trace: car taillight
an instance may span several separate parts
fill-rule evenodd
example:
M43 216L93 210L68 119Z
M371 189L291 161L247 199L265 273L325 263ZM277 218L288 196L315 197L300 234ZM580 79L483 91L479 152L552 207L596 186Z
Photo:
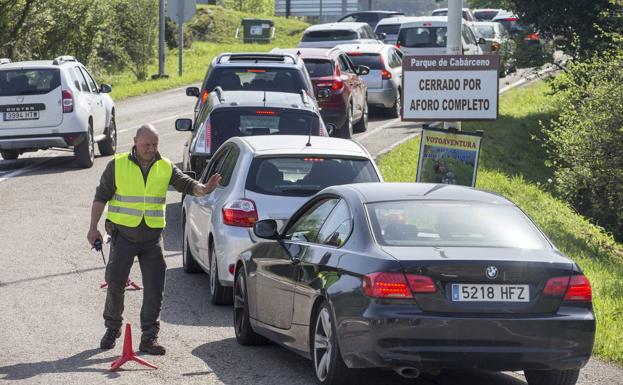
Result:
M573 275L570 280L568 288L565 295L564 300L569 301L592 301L592 291L589 280L583 275Z
M592 301L592 291L589 280L583 275L572 275L574 276L555 277L548 280L543 291L544 294L556 296L560 296L564 294L564 301Z
M211 153L211 125L209 117L204 124L203 128L200 132L195 145L195 152L200 153L207 153L207 154Z
M539 34L537 33L531 33L533 34L528 34L525 39L528 40L538 40L539 38Z
M395 47L398 49L402 48L401 47L401 44L400 43L396 43Z
M63 90L62 93L62 97L63 113L69 113L73 112L73 103L74 103L73 99L73 95L71 91L69 90Z
M277 112L272 110L256 110L255 113L257 115L277 115Z
M491 43L491 47L492 51L496 51L500 49L500 47L501 47L499 42L495 42L495 41Z
M386 69L382 69L381 71L381 75L383 80L388 80L392 78L392 76L391 72L387 71Z
M364 276L363 285L363 291L366 296L377 298L412 298L412 294L407 281L403 273L396 273L378 272Z
M255 204L252 200L246 199L239 199L228 203L222 208L223 224L232 226L243 227L252 227L258 219L258 215Z
M201 100L202 106L206 101L208 97L209 93L209 91L208 90L204 90L202 94L201 95Z
M429 277L421 275L410 274L406 274L406 278L413 293L436 293L437 289L432 279Z
M332 89L331 90L335 91L339 90L343 88L343 81L339 79L333 79L333 81L329 82L325 82L317 83L317 87L329 87Z

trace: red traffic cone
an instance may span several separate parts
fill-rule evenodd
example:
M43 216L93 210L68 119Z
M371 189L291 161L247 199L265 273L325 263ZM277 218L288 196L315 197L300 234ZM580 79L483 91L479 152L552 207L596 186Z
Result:
M121 357L111 363L110 371L115 371L128 361L134 361L142 365L156 369L157 369L157 366L137 356L133 349L132 343L131 328L131 324L127 322L124 339L123 350Z

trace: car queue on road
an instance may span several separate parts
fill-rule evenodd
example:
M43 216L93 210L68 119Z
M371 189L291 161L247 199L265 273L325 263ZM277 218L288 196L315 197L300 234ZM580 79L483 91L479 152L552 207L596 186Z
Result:
M590 284L577 265L559 252L531 220L505 198L465 187L416 184L386 185L370 154L351 138L353 132L366 130L369 107L377 107L395 118L400 115L402 55L428 53L419 49L445 50L445 22L442 17L402 24L397 37L398 47L381 43L366 24L346 23L342 26L316 26L305 34L301 48L263 53L220 54L209 68L201 88L188 87L187 95L197 98L192 119L178 119L175 129L187 132L183 168L203 183L218 172L222 177L219 187L205 197L184 196L182 204L182 259L185 273L208 272L211 304L233 304L233 325L238 343L249 345L274 341L312 360L319 384L343 384L351 368L389 368L410 379L446 368L482 368L494 370L524 370L529 385L573 385L591 353L595 327ZM95 137L92 120L85 127L92 160L94 142L112 143L114 122L109 115ZM463 29L464 51L474 54L482 52L470 29ZM109 88L85 81L86 89L78 82L76 91L105 95ZM75 100L61 89L66 113ZM84 159L80 142L75 142L77 160ZM327 49L306 48L321 43ZM328 41L343 44L331 48ZM331 103L338 107L329 115Z

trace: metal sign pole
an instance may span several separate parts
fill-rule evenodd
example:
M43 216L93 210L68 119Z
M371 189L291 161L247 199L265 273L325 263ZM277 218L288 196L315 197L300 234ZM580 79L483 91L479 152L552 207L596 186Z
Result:
M180 15L180 21L178 24L178 54L179 58L178 69L178 74L181 78L183 71L183 28L182 15L184 15L184 1L178 1L178 15Z
M448 0L447 46L446 55L462 55L462 46L461 34L462 22L462 10L463 0ZM451 128L455 128L461 131L461 124L460 120L455 122L444 122L444 128L448 129Z
M166 77L165 70L165 65L164 61L165 53L164 45L165 37L165 5L164 0L159 0L159 31L158 54L158 74L151 78L157 77L156 78Z

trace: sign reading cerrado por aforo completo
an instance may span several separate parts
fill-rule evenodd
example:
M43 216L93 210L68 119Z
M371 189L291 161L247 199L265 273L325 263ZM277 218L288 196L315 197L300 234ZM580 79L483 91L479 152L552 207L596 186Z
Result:
M435 120L496 120L498 113L498 77L499 55L424 55L422 56L404 56L403 61L403 120L416 120L420 121Z

